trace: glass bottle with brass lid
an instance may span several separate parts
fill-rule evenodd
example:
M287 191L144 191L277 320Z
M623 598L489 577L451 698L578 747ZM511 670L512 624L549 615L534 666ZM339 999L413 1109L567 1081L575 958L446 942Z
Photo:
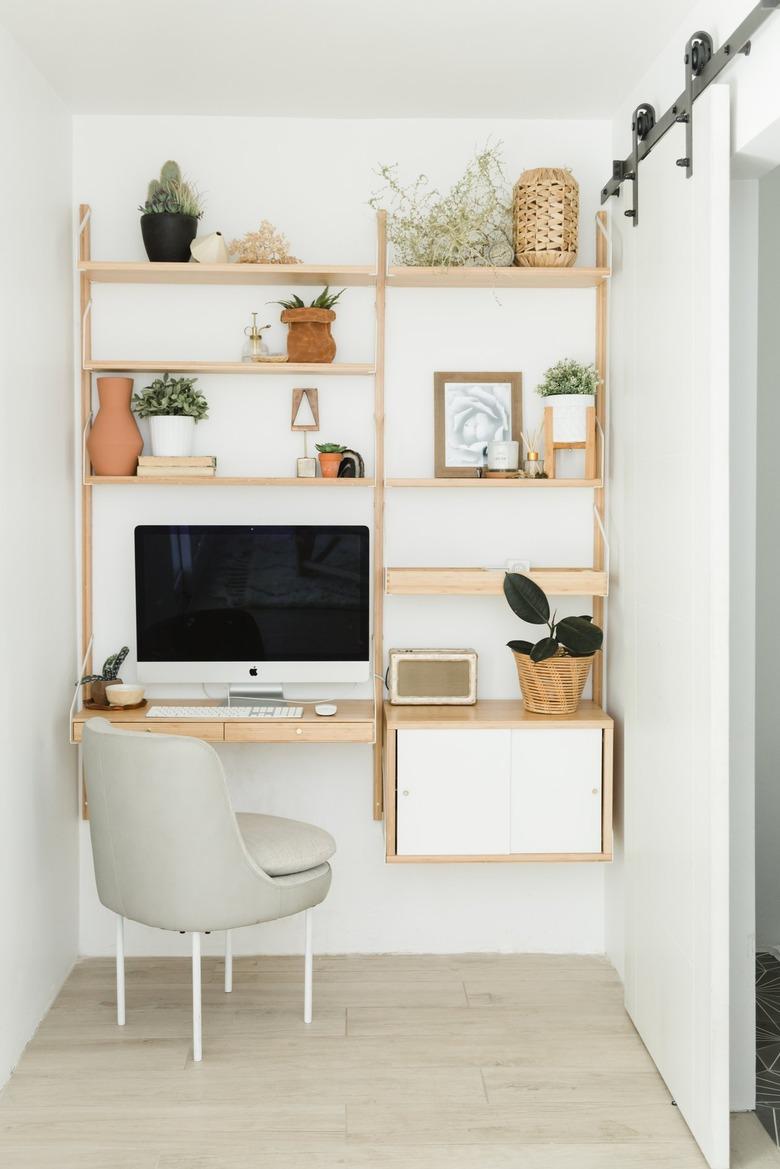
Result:
M264 326L257 326L257 312L252 312L252 323L244 329L246 338L242 351L242 362L255 362L264 360L269 354L269 349L263 338L263 332L271 327L269 323Z

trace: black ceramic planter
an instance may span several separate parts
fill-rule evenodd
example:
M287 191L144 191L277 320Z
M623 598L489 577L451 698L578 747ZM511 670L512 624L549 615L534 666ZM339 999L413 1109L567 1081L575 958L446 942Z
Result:
M191 259L190 244L196 236L198 221L196 217L175 213L163 213L143 213L140 221L144 244L149 260L153 262L186 262Z

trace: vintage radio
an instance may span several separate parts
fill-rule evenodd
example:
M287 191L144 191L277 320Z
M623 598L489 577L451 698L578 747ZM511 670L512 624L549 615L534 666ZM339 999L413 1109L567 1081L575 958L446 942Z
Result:
M387 677L390 704L399 705L469 705L476 703L477 671L477 652L471 649L426 649L390 649Z

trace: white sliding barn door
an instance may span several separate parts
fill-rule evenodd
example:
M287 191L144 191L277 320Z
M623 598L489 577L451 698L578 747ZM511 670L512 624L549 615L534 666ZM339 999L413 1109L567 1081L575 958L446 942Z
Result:
M611 685L624 716L624 839L626 1007L712 1169L726 1169L729 1162L728 935L728 603L729 500L728 483L728 382L729 110L727 89L713 85L694 105L694 176L688 180L674 161L685 152L683 126L671 130L640 167L640 225L624 218L618 230L614 317L613 392L616 398L612 439L617 499L613 515L617 560L611 640L618 658ZM616 218L630 202L630 183L612 211Z

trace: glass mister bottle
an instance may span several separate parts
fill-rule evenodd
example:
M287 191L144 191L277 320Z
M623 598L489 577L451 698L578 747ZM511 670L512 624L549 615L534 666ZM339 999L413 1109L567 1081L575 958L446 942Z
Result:
M244 331L246 338L242 351L242 362L257 362L268 356L269 351L262 334L265 330L270 328L270 324L263 326L257 326L257 312L252 312L252 324L246 327Z

